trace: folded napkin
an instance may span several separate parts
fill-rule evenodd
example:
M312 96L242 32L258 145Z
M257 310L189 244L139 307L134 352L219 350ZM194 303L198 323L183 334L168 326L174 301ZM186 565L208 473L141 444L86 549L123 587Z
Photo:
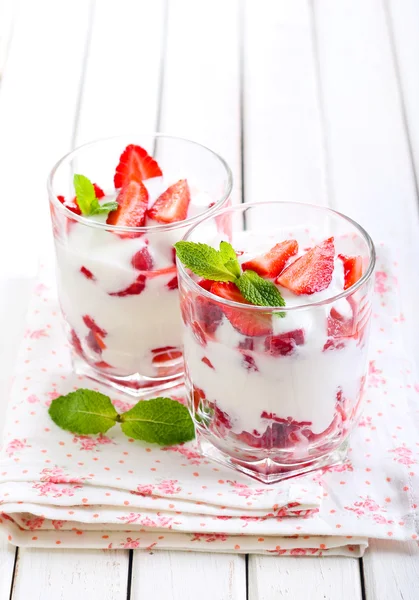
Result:
M201 457L193 443L164 449L127 439L116 426L105 435L91 436L74 435L56 427L46 411L52 399L80 387L90 387L108 394L118 409L127 410L135 401L127 396L99 387L91 380L72 374L68 345L64 339L55 289L44 266L35 289L28 317L28 325L17 366L0 457L0 526L12 544L36 547L149 548L299 555L334 554L360 556L367 546L367 538L416 539L418 535L419 384L413 381L413 367L403 352L399 330L404 320L397 302L396 279L382 250L377 267L375 309L373 319L370 370L363 417L352 437L349 459L346 464L272 485L264 485ZM182 387L173 392L182 400Z

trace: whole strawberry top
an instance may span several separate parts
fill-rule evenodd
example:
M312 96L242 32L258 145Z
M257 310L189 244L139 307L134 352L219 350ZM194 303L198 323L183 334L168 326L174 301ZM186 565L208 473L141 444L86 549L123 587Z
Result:
M57 196L60 202L73 213L115 226L130 227L140 227L161 225L179 222L184 220L191 216L191 192L187 179L182 179L171 182L167 187L162 170L155 159L147 153L145 149L137 145L129 144L122 153L114 175L114 181L115 189L106 194L97 183L92 183L86 176L75 174L74 179L75 197L69 201L62 196ZM211 202L206 206L202 206L201 210L208 208Z

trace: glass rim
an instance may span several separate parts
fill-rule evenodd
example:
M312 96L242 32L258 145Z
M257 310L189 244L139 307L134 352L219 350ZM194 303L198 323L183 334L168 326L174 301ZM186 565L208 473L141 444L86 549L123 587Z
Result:
M202 218L202 215L210 216L218 210L231 195L233 184L233 177L231 169L225 159L220 155L208 147L198 142L184 137L166 134L159 132L136 132L138 133L116 135L99 138L83 144L75 148L66 154L55 163L50 172L47 179L47 188L49 196L49 200L65 215L70 218L89 227L111 231L117 233L127 233L139 232L137 233L156 232L174 230L184 226L189 226L194 224ZM108 224L94 221L90 221L81 215L78 215L68 209L64 204L60 202L54 190L54 177L58 169L67 162L68 162L80 151L102 142L117 140L132 137L148 136L155 138L175 140L188 143L195 146L203 149L215 157L225 169L227 177L226 190L220 199L216 201L213 205L197 215L184 220L171 223L148 226L134 227Z
M376 260L376 253L374 244L372 238L365 229L354 220L346 215L328 207L314 204L288 201L263 201L265 202L244 203L234 206L225 208L217 212L217 217L225 213L232 212L239 212L249 208L254 208L260 206L278 205L303 206L313 208L321 212L328 213L343 219L355 227L366 242L370 255L369 263L365 272L359 280L353 285L339 293L329 297L320 301L293 306L275 307L267 306L249 305L222 298L208 291L200 286L189 274L184 266L176 256L176 262L179 274L189 283L195 291L214 302L216 301L232 308L239 308L259 312L268 312L272 313L297 311L327 305L353 294L369 280L374 271ZM187 241L190 236L196 228L212 217L212 215L208 215L188 230L181 241Z

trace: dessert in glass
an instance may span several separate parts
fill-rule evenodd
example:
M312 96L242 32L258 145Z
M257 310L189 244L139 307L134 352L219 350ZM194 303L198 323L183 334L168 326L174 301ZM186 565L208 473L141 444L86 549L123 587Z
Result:
M367 355L375 252L371 238L359 225L344 215L323 207L289 202L265 202L226 208L216 215L205 218L188 231L181 245L206 244L219 251L217 259L226 262L211 272L204 266L205 277L187 267L178 248L179 287L184 328L185 375L190 407L203 454L267 483L273 482L341 462L346 458L349 436L359 418L367 370ZM282 301L272 306L258 304L258 299L248 287L249 281L273 291ZM230 243L236 257L220 245L222 241Z
M58 292L75 371L135 396L146 394L149 389L166 389L178 383L183 374L182 346L177 274L173 244L182 238L190 227L206 214L210 215L229 203L232 181L231 172L224 160L206 147L188 140L159 134L123 136L96 141L76 149L58 162L49 176L48 187L56 254Z

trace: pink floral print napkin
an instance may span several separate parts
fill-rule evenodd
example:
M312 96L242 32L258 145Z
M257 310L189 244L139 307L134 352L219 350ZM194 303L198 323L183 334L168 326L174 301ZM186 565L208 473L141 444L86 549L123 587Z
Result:
M129 440L115 427L107 435L89 436L74 435L57 428L49 418L47 409L52 399L79 387L97 388L96 383L72 373L69 352L64 337L55 289L45 267L35 290L28 317L28 325L16 371L0 459L0 527L14 545L39 547L150 548L227 552L305 555L362 555L369 537L405 540L418 538L419 384L414 381L413 368L400 343L400 330L404 321L397 299L395 267L381 250L379 258L376 279L375 311L373 315L370 372L363 416L351 440L350 460L346 464L274 485L263 485L202 458L193 444L163 448ZM112 392L111 397L117 409L127 410L135 401ZM180 387L175 392L181 399L183 391Z

